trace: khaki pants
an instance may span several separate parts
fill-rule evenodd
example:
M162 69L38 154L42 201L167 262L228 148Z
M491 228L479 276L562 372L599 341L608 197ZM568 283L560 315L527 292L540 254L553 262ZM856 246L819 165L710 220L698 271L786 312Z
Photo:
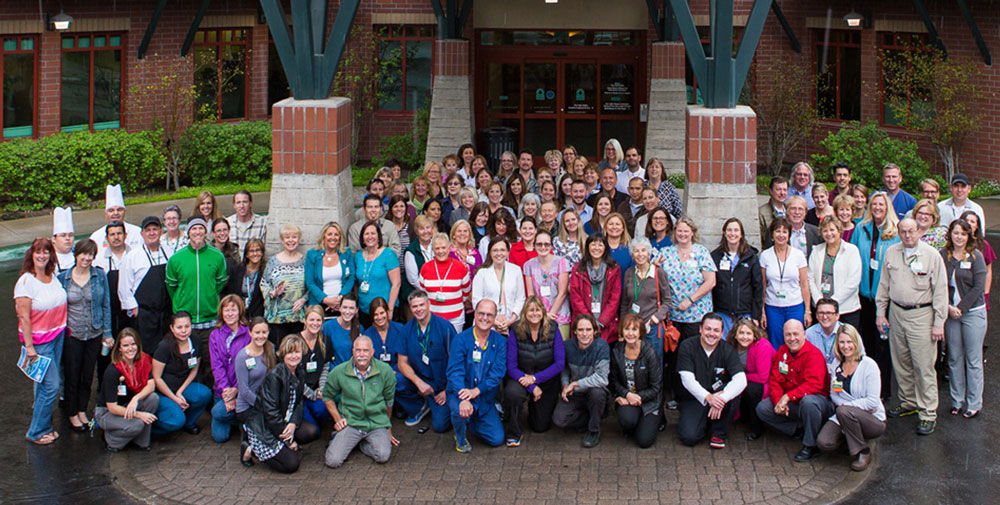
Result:
M936 344L931 338L933 319L933 307L906 310L894 304L889 313L889 339L892 362L898 384L898 396L903 407L919 409L919 419L935 421L938 403L937 378L934 366L936 354Z

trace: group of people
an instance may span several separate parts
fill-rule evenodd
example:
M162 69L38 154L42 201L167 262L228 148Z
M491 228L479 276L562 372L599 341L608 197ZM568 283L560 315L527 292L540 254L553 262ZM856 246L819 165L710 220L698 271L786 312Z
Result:
M226 442L236 428L243 465L260 461L276 471L294 472L299 466L298 446L317 440L325 423L335 432L324 455L327 466L339 467L355 447L382 464L393 448L392 417L416 427L429 414L434 432L453 430L458 452L471 451L470 434L492 446L520 446L526 428L541 433L553 426L581 429L585 448L599 445L602 420L613 406L621 430L640 447L650 447L666 425L666 409L679 409L678 436L688 446L707 439L711 448L724 449L734 419L747 423L747 440L760 438L766 425L803 441L797 462L846 444L859 471L872 459L866 442L884 433L886 418L918 414L917 434L931 434L937 423L936 359L946 355L952 415L974 418L982 408L982 353L993 252L983 237L983 210L968 198L970 182L960 173L951 180L951 198L939 203L939 185L928 179L920 201L900 189L901 171L892 163L883 168L885 189L873 192L851 182L851 167L837 164L834 190L815 181L809 164L796 164L791 181L776 176L770 183L770 200L759 209L760 250L752 246L740 218L726 220L720 243L711 250L700 242L698 224L684 213L676 188L666 179L663 164L609 139L599 162L580 157L572 146L544 153L545 166L535 169L533 152L503 153L496 171L468 144L440 162L429 162L408 185L394 161L373 177L353 223L328 222L303 255L301 230L291 222L279 227L281 251L265 251L266 216L254 214L250 192L233 195L235 215L222 217L214 194L200 194L183 230L179 207L129 225L119 186L107 187L106 226L76 242L70 209L55 209L53 237L35 240L27 252L14 294L21 338L29 359L45 355L54 363L36 389L33 418L26 439L41 445L56 441L52 410L62 389L62 408L73 430L85 430L95 367L99 378L96 417L110 452L132 444L148 450L151 433L199 432L198 418L209 409L213 441ZM898 382L899 404L886 412L891 376Z

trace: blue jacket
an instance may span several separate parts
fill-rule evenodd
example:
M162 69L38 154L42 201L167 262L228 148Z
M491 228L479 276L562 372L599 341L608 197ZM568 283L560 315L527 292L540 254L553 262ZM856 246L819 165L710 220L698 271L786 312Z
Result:
M472 327L457 335L453 342L448 362L448 394L457 396L461 389L479 388L481 394L472 400L476 412L481 413L482 409L493 408L497 391L506 373L506 338L492 329L489 333L486 350L481 350L481 358L478 363L474 361L473 354L477 347Z
M876 228L873 221L863 226L859 222L851 236L850 243L858 247L862 259L861 280L859 291L860 295L874 301L877 292L885 251L892 245L900 241L898 235L889 240L880 239L881 230ZM876 271L871 268L870 254L873 238L878 240L875 259L880 266Z
M374 354L373 359L381 360L383 353L390 355L390 360L385 363L389 364L394 371L398 372L398 354L403 350L406 337L404 333L404 325L390 320L385 343L383 341L374 325L362 332L365 335L371 338L373 344Z
M322 275L324 250L307 250L305 261L305 282L309 295L308 305L321 305L323 300L327 295L323 290L324 281ZM340 295L345 295L353 289L355 282L355 271L354 258L351 252L339 253L340 263L343 273L342 285Z
M423 353L422 341L418 335L419 325L416 319L412 319L403 329L404 341L401 354L406 356L409 364L419 378L427 382L437 394L447 388L447 371L449 359L449 350L453 343L456 333L452 324L439 316L431 314L426 336L426 346L429 364L425 364L422 359Z
M91 266L90 271L90 283L92 294L92 306L91 323L94 328L101 328L103 333L103 338L112 338L111 328L110 291L106 274L103 269ZM72 278L72 268L59 273L57 277L64 289L68 291L68 286Z

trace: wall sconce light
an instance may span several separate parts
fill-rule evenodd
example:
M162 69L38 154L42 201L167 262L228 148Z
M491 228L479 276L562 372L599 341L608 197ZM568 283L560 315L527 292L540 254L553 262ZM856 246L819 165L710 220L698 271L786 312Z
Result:
M61 8L59 14L48 16L47 23L49 30L62 31L69 29L70 25L74 20L71 16L67 15Z
M545 0L545 3L548 4L554 4L558 3L558 0Z
M845 20L849 27L860 27L865 20L865 16L856 12L852 9L843 19Z

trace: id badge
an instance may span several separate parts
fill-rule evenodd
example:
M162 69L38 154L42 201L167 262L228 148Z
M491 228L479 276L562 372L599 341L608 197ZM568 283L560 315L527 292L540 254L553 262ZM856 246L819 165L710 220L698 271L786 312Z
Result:
M434 296L434 300L438 302L443 302L445 298L442 292L436 292L432 295Z
M631 312L637 314L640 312L640 307L637 303L633 303L631 306Z
M362 281L359 286L359 292L363 294L367 294L369 290L369 283L366 281Z
M970 269L971 267L971 262L969 261L964 261L960 262L960 268L963 269Z
M546 285L541 285L539 289L540 291L540 295L543 297L547 297L551 296L551 287Z
M474 362L480 362L482 358L482 352L479 350L473 350L472 354L472 358Z
M843 386L842 382L838 380L835 380L831 382L832 391L838 393L843 392Z
M870 260L870 269L874 271L878 271L879 269L879 261L873 258L871 259Z
M306 363L306 367L305 368L307 373L315 372L317 369L317 362L315 361L310 361Z
M380 360L387 363L391 361L391 354L389 353L382 353L380 356Z
M429 365L430 361L428 355L424 354L423 354L421 359L424 365Z
M722 381L718 379L712 384L712 390L714 391L718 391L722 389L723 385Z
M826 294L830 294L831 288L830 284L828 283L824 283L820 285L821 291L822 293Z
M248 358L245 360L245 364L248 370L252 370L256 368L256 360L253 358Z
M191 369L198 365L198 358L193 356L187 359L188 368Z
M729 260L728 259L724 259L720 261L719 266L719 270L730 270L731 268L731 264Z
M597 314L601 312L601 303L599 302L592 302L591 306L592 312L593 314Z
M470 265L474 264L475 260L475 257L471 254L466 256L466 262Z
M697 261L692 258L685 261L684 262L684 266L689 269L696 269L698 264L697 265Z
M786 296L783 292L779 291L776 292L776 297L779 299L785 299L786 297Z
M779 362L779 373L787 375L789 372L789 367L787 363L783 361Z
M127 394L127 388L125 384L119 384L117 387L117 396L126 396Z

